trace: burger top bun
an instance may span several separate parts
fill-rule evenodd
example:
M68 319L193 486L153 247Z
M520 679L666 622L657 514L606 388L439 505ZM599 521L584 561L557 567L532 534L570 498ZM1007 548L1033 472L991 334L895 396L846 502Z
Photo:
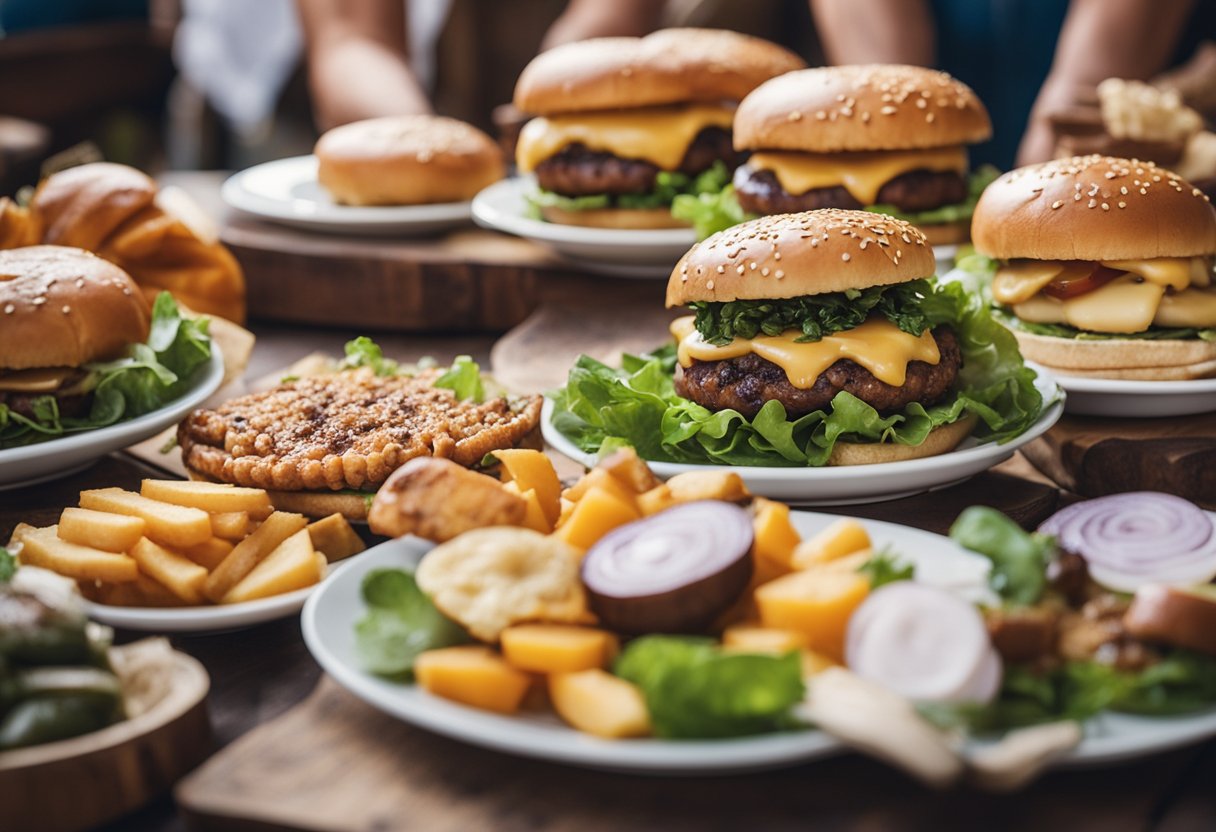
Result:
M779 299L901 283L933 275L936 267L934 254L923 233L909 223L883 215L861 211L830 209L794 214L771 215L734 226L694 245L676 265L667 285L666 305L673 308L697 301L725 302L741 299Z
M984 191L973 214L972 241L979 252L998 259L1023 258L1050 260L1112 260L1199 256L1216 252L1216 214L1204 193L1172 172L1147 162L1094 155L1056 160L1007 172Z
M471 125L454 119L428 115L408 115L378 118L351 123L330 130L318 140L314 151L318 159L318 180L337 202L352 205L406 205L457 202L470 199L480 190L503 177L504 169L501 150L489 136Z
M76 367L89 362L117 357L131 344L147 340L150 314L146 299L132 279L119 267L82 249L57 246L33 246L0 252L0 369L15 370L43 367Z
M676 28L659 30L643 38L620 37L595 39L562 45L537 55L522 72L515 87L514 104L522 111L537 115L630 108L689 102L739 101L768 78L806 66L798 56L766 40L724 30Z
M741 150L788 150L819 153L855 151L924 149L974 143L990 138L992 130L987 110L971 89L944 72L918 67L898 65L852 65L801 70L771 79L747 96L738 108L734 128L735 147Z

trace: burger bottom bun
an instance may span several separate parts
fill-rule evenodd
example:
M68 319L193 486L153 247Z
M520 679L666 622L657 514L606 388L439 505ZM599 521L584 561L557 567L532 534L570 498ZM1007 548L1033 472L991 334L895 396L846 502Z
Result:
M908 445L892 443L858 443L838 442L828 460L828 466L851 466L903 461L939 455L951 451L973 432L978 420L973 414L968 414L961 419L934 429L920 445Z
M930 225L918 225L919 230L925 235L929 244L934 246L959 245L970 241L970 220L961 220L956 222Z
M1136 340L1132 339L1080 340L1040 335L1014 329L1023 357L1065 375L1116 379L1149 380L1182 380L1216 377L1216 343L1195 339Z
M267 490L272 505L275 510L302 514L312 518L322 518L337 513L352 522L366 523L368 514L368 501L363 494L344 492L310 491L283 491ZM190 479L209 482L221 482L191 468L187 467L186 471ZM369 492L366 497L375 496Z
M552 207L543 207L540 212L547 221L558 224L588 227L620 229L669 229L689 227L688 223L675 219L671 214L669 208L639 209L625 209L611 208L584 210L568 210Z

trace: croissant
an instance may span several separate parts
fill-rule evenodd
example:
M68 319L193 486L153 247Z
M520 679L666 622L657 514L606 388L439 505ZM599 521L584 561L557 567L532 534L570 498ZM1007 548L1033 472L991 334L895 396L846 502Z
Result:
M40 243L84 248L123 268L151 299L162 290L169 290L182 304L196 312L215 315L240 323L245 319L245 283L240 265L206 225L166 199L153 179L133 168L111 163L90 163L55 173L40 183L28 208L22 208L6 199L0 201L0 249Z

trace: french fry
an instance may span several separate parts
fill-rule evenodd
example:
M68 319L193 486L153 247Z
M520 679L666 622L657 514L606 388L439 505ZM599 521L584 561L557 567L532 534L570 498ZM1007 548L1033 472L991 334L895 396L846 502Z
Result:
M318 583L324 575L326 561L313 548L308 530L301 530L291 535L271 552L239 583L223 596L221 603L228 604L255 600L294 591Z
M165 546L184 548L202 543L212 537L210 518L206 512L197 508L180 506L150 499L139 494L115 488L81 491L80 505L84 508L138 517L145 521L145 537Z
M207 570L184 556L168 550L147 538L143 538L131 549L131 556L139 565L140 570L163 585L177 597L189 604L204 604L203 588L208 576Z
M114 553L124 553L131 549L144 534L146 522L138 517L80 508L68 507L62 512L58 526L58 536L66 541Z
M183 607L187 603L162 584L142 573L135 581L117 584L102 583L85 596L99 603L111 606L136 607Z
M244 511L214 513L210 514L212 534L216 537L232 541L238 541L248 535L252 530L252 526L248 512Z
M136 561L124 554L112 553L66 541L59 538L57 525L43 528L24 531L21 536L22 546L18 557L22 564L44 568L76 580L118 582L134 581L140 575Z
M227 484L185 480L159 480L145 479L141 485L140 495L152 499L181 506L197 508L211 513L246 512L255 519L265 519L273 510L269 496L265 490L257 488L241 487Z
M213 537L204 543L182 550L181 554L208 570L209 572L214 571L233 549L235 545L232 541L217 537Z
M283 512L274 512L250 535L238 544L216 568L206 580L204 591L206 597L218 603L266 557L285 540L305 528L308 522L303 515Z
M314 549L324 554L329 562L340 560L365 550L366 545L343 515L338 512L316 521L307 526Z

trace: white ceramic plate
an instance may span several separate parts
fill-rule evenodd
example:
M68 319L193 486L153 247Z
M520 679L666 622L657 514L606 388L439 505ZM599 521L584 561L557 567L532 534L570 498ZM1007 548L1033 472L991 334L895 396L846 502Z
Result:
M359 589L366 572L379 568L412 568L431 545L415 538L402 538L378 545L320 587L304 606L302 627L307 647L324 670L352 693L386 713L427 730L490 749L588 768L644 774L679 775L723 774L788 766L846 752L848 748L822 732L811 731L728 740L681 741L647 740L604 741L571 729L552 714L496 715L435 697L415 686L389 681L363 671L355 654L354 625L366 610ZM1084 741L1074 750L1057 761L1056 765L1074 767L1117 762L1192 743L1216 734L1216 710L1185 717L1149 718L1104 714L1086 724ZM877 547L890 546L904 558L916 563L918 580L937 585L976 600L986 599L987 561L960 549L951 540L931 533L880 521L864 521ZM792 519L803 536L813 534L838 518L828 514L793 512Z
M1107 379L1069 376L1056 371L1056 379L1067 394L1066 410L1073 414L1095 416L1146 418L1182 416L1216 411L1216 378L1178 381L1147 381Z
M472 203L472 213L477 224L544 244L575 264L592 271L626 277L667 279L675 263L697 241L693 229L611 229L579 227L546 222L528 217L525 194L536 186L531 178L512 178L491 185L476 196Z
M471 215L469 202L405 206L348 206L335 203L317 181L317 159L311 155L281 159L255 166L232 176L222 186L221 195L226 205L261 219L301 229L336 234L414 236L431 234L470 223Z
M85 601L84 606L90 619L118 628L155 633L208 633L244 628L294 615L300 611L308 598L321 584L263 599L235 604L171 608L127 607L114 606ZM351 558L331 565L328 573L322 584L345 571Z
M655 474L663 479L689 471L724 469L737 473L754 494L810 506L842 505L883 501L950 486L977 474L1009 458L1019 449L1049 430L1063 413L1063 401L1057 401L1045 409L1027 431L1005 444L982 442L970 437L949 453L920 459L856 466L826 467L787 467L721 466L658 462L648 463ZM598 455L582 451L551 425L552 401L546 398L542 415L542 432L547 443L560 453L589 467L596 465ZM1055 397L1055 383L1051 376L1041 372L1035 384L1048 402Z
M0 450L0 491L63 477L80 470L107 454L130 446L154 436L179 421L219 388L224 374L223 360L218 346L212 341L212 356L209 364L199 369L194 385L183 395L161 408L150 413L106 427L81 432L26 446Z

